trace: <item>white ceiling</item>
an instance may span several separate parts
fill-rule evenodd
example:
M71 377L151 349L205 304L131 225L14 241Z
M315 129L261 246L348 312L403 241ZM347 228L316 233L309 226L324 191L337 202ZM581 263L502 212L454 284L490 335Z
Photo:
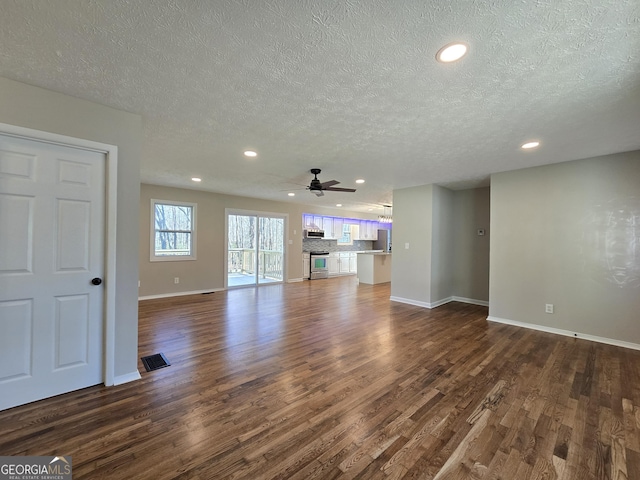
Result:
M435 183L457 188L486 185L491 173L624 151L640 149L640 1L634 0L201 0L0 0L0 75L142 115L144 132L141 172L142 182L207 190L238 195L327 206L343 203L348 210L365 211L371 206L392 203L392 189ZM338 180L341 187L357 187L357 193L328 192L322 198L304 190L312 167L322 168L321 181ZM456 39L470 44L470 52L459 63L446 65L434 61L438 48ZM522 152L518 146L531 138L543 142L536 151ZM257 159L247 159L241 153L248 148L258 151ZM192 175L204 178L200 185L192 184ZM353 184L358 177L367 179L364 185Z

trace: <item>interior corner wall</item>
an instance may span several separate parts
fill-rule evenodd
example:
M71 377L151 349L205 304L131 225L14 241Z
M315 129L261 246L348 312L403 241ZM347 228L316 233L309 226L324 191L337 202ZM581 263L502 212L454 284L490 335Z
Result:
M430 304L437 305L449 301L453 294L454 249L454 226L457 220L454 214L454 192L446 188L434 185L432 199L432 238L431 259Z
M393 190L393 256L391 282L391 298L408 303L426 306L431 306L431 270L433 185L427 185L403 189Z
M114 375L123 377L137 372L138 320L137 288L138 270L138 215L140 164L142 129L141 117L136 115L51 91L31 86L0 77L0 122L32 129L118 146L117 198L116 293L115 356Z
M476 303L489 302L489 245L491 232L490 227L490 187L454 191L454 225L453 240L454 248L453 271L453 296ZM484 230L484 235L478 235L478 229Z
M640 329L638 323L640 308L640 152L636 151L497 174L492 176L491 201L490 318L527 324L544 329L553 329L640 345ZM554 314L545 313L545 304L554 304Z

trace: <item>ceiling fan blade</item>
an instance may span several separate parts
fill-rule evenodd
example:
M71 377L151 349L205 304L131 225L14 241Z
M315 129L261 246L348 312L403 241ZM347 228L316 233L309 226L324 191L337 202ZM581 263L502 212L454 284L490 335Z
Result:
M355 189L349 188L331 187L327 187L329 188L325 188L322 190L330 191L349 192L354 192L357 190Z
M321 183L321 187L324 189L328 187L333 187L331 186L341 183L335 180L330 180L332 181L329 181Z

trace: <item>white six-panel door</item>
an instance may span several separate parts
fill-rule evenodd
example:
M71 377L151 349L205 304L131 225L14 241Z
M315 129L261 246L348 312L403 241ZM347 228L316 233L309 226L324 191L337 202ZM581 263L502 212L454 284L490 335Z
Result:
M0 410L103 382L103 285L93 285L92 279L102 279L104 272L105 181L105 154L0 134Z

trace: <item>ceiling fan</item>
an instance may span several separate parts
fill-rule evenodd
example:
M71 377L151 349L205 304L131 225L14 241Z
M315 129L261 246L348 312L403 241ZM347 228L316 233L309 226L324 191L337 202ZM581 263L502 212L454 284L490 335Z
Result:
M309 190L316 194L316 196L322 196L324 195L323 191L355 192L355 189L350 188L332 187L335 185L339 184L340 182L333 180L325 182L321 182L316 176L321 173L321 169L316 168L312 168L310 171L314 176L310 184L307 188Z

